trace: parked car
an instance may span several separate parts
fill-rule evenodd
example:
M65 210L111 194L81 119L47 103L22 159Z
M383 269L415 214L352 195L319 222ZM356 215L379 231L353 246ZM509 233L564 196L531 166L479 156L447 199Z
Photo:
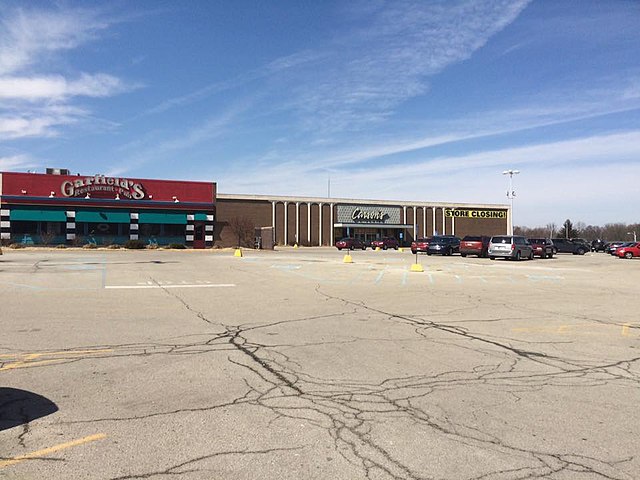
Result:
M620 247L616 250L616 255L620 258L625 258L630 259L634 257L640 257L640 243L635 242L631 242L631 244L626 246Z
M596 252L600 251L605 252L606 242L600 239L596 239L591 242L591 250L592 252Z
M372 248L380 248L386 251L389 247L397 250L399 246L399 242L396 238L390 237L382 237L384 238L374 240L370 243Z
M571 238L570 240L575 244L581 246L583 246L586 250L586 252L590 252L592 248L591 247L591 242L587 241L586 239L580 238Z
M519 236L495 236L491 238L488 251L489 257L492 261L499 257L502 258L519 260L523 258L533 259L533 249L525 237Z
M341 239L336 242L336 246L338 250L346 249L350 250L359 249L366 250L366 244L361 240L357 238L346 237Z
M637 242L624 242L612 248L611 255L616 256L617 256L619 250L625 248L630 247L636 243Z
M550 239L542 238L529 238L528 240L532 247L534 256L537 256L543 259L548 258L552 258L555 253L553 243Z
M550 240L552 240L553 244L556 249L556 253L570 253L576 255L584 255L588 251L590 251L590 246L580 243L575 243L569 239L561 238L554 238Z
M468 255L476 255L479 257L488 257L488 249L491 236L465 236L461 241L459 250L462 257L466 257Z
M436 236L430 241L427 250L427 255L437 254L446 255L451 255L460 251L460 238L453 236Z
M427 252L429 244L433 237L429 237L425 238L418 238L411 243L411 250L414 255L418 252Z
M609 243L608 243L605 251L610 254L614 256L617 249L625 244L625 242L621 241L614 241Z

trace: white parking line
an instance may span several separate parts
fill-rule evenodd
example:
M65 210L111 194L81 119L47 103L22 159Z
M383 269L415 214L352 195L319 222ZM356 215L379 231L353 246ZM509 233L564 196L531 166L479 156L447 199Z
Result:
M221 288L236 287L236 284L187 284L185 285L181 284L175 285L117 285L105 286L105 289L155 289L178 288Z

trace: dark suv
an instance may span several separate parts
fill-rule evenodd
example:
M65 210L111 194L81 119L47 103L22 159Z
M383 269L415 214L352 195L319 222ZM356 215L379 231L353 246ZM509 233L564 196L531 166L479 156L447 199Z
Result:
M488 257L488 248L491 237L487 236L465 236L461 241L459 250L462 257L466 257L468 255L476 255L479 257Z
M382 237L384 238L373 240L371 243L371 247L375 249L376 248L380 248L386 251L389 247L397 250L399 246L399 243L397 239L392 237Z
M427 251L427 255L437 254L446 255L451 255L454 253L459 252L460 246L460 238L453 236L437 236L433 237L428 246Z
M557 253L570 253L576 255L584 255L588 251L590 251L590 247L580 242L575 242L571 240L563 238L553 238L552 241Z
M600 239L596 239L591 242L591 251L596 252L600 251L605 252L606 248L606 242Z

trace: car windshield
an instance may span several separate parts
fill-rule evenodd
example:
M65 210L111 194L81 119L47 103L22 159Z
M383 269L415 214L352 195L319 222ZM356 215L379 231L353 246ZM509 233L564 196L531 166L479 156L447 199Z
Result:
M476 241L482 241L482 237L478 236L467 236L463 238L463 241L469 241L467 242Z
M512 237L506 236L499 236L495 237L492 237L492 243L512 243Z

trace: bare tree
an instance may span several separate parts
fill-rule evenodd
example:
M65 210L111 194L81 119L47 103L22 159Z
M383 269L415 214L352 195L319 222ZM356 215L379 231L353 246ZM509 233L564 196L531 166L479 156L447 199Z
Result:
M230 219L228 223L229 227L237 239L237 247L246 246L252 246L253 244L255 229L254 223L246 217L239 217L237 216Z
M555 237L555 233L557 230L557 224L554 222L549 222L551 223L547 223L546 228L548 232L548 238L552 238Z

